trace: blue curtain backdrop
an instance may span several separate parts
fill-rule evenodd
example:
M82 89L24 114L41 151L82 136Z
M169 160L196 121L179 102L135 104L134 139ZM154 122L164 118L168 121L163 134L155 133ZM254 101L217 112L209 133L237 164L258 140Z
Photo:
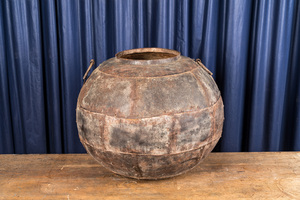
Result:
M263 151L300 150L300 0L255 0L257 1L243 0L179 1L153 0L103 0L99 1L79 0L20 0L1 0L0 5L0 153L72 153L85 152L78 138L75 117L76 102L82 83L82 78L89 64L90 59L94 58L97 65L122 50L143 47L158 47L175 49L192 58L199 58L214 73L214 77L221 91L225 106L225 120L223 136L215 150L220 151Z

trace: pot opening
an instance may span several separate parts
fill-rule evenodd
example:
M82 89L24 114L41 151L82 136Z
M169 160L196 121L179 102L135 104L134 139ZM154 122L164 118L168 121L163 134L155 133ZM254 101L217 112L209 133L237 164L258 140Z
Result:
M179 58L180 54L178 51L168 49L158 48L141 48L139 49L135 49L127 50L117 53L116 56L117 58L125 61L137 63L141 62L154 63L158 62L160 63L165 62L169 62L173 60L175 60Z
M122 55L119 57L125 59L140 60L151 60L162 59L176 57L176 55L170 53L158 52L143 52L139 53L134 53Z

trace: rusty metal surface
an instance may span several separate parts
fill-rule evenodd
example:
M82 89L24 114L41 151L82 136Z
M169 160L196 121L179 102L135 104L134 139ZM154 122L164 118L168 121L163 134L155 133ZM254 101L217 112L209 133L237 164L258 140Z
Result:
M205 69L189 58L182 56L177 51L155 48L129 50L118 53L115 58L110 59L101 64L91 75L82 88L78 98L77 111L77 123L80 140L89 153L106 168L116 173L126 176L141 179L155 179L171 177L183 173L198 164L214 147L221 136L224 118L222 97L213 79ZM147 51L152 53L147 55Z

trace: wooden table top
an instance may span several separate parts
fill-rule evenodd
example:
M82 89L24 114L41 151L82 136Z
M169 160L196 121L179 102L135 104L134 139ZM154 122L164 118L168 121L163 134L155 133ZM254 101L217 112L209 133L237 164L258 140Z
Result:
M181 199L237 199L241 198L256 199L300 199L300 152L268 152L263 153L212 153L199 165L191 171L183 175L168 179L155 181L136 180L123 177L113 174L102 167L90 156L86 154L70 154L22 155L0 155L0 199L104 199Z

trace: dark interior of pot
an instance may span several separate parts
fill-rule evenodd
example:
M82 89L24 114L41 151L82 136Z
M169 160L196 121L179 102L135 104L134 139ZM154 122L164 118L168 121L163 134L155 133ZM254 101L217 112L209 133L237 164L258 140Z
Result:
M131 53L122 55L119 57L125 59L140 60L151 60L162 59L176 57L177 55L171 53L161 52L140 52L136 53Z

